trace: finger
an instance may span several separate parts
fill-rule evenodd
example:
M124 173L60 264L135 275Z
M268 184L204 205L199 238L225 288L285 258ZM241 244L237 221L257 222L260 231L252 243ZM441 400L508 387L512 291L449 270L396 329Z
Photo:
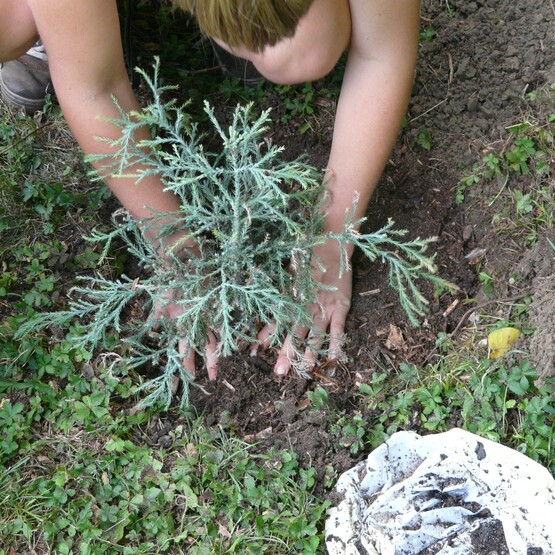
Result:
M165 291L162 295L162 297L154 301L154 318L157 319L168 317L168 308L172 302L173 298L173 293L169 291Z
M328 320L323 320L312 328L308 339L308 343L304 355L303 362L308 368L312 368L316 363L318 357L321 353L322 347L327 337L326 333L328 326Z
M274 368L274 372L279 376L286 376L289 372L293 361L296 355L296 350L294 344L293 336L290 333L286 338L283 344L275 364Z
M217 370L218 362L219 358L217 354L217 341L215 336L211 331L209 334L209 340L206 345L205 350L205 361L207 369L208 376L211 381L216 380L217 376Z
M180 339L178 345L178 349L180 354L184 355L182 361L182 367L192 375L195 375L195 354L194 350L189 347L185 339Z
M349 311L349 307L340 307L332 315L329 328L330 328L330 332L329 353L328 357L333 360L336 360L340 358L343 350L344 337L345 331L345 325L347 317Z
M293 334L288 334L288 335L283 343L274 367L274 372L281 377L287 375L295 359L298 358L299 352L297 348L297 343L305 338L308 334L309 328L300 326L298 326L295 330Z
M279 358L275 366L275 372L281 374L283 371L284 367L288 370L295 360L300 358L299 345L308 336L306 347L302 360L298 360L301 364L303 370L309 371L315 364L318 356L318 352L321 348L325 339L325 335L328 325L328 320L324 308L318 304L314 304L309 307L311 314L311 323L310 327L298 326L295 330L292 337L285 348L285 343ZM284 362L287 357L288 361Z
M155 321L155 325L158 326L160 325L159 320L165 317L166 310L166 306L164 305L160 302L156 302L154 306L153 320Z
M250 356L256 356L258 349L266 350L271 343L274 336L276 325L275 327L275 322L271 322L271 323L264 326L257 335L257 339L260 343L255 343L251 345Z

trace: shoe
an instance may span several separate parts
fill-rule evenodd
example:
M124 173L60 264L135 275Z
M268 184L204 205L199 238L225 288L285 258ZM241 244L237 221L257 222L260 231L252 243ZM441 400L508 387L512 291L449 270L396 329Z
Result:
M225 73L232 77L240 79L245 85L251 86L255 85L264 79L253 64L251 62L233 55L213 41L210 41L212 45L216 59L222 70Z
M43 108L47 94L54 94L49 71L47 54L40 40L21 57L16 60L3 63L0 69L0 95L9 104L29 112L34 112Z

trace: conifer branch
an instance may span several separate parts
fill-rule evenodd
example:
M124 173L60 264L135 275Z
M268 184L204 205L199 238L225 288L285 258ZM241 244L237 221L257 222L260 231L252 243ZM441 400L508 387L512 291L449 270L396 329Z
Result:
M413 325L426 313L427 301L416 283L424 279L438 288L453 290L454 286L437 276L433 257L425 254L435 238L405 240L406 231L395 229L393 221L371 234L357 231L364 220L354 220L357 200L346 214L343 233L323 232L325 190L320 172L300 160L284 162L279 159L282 149L264 138L270 122L268 111L255 117L252 104L236 108L227 129L217 119L208 103L203 107L222 147L218 153L204 151L204 137L181 106L161 100L163 93L171 88L158 85L158 62L152 78L139 69L155 100L142 112L126 114L119 106L120 119L111 121L122 133L117 139L107 140L114 153L89 157L103 175L130 176L138 181L151 174L159 176L165 189L175 194L181 204L178 214L155 214L140 222L119 213L109 234L95 230L88 240L103 243L102 258L106 257L113 239L120 239L145 270L145 276L135 283L124 276L114 282L100 277L88 280L86 286L74 288L69 308L63 312L40 314L21 328L21 334L78 318L85 332L75 340L90 349L101 349L109 331L120 332L129 354L125 363L132 368L147 364L161 368L159 376L142 384L138 389L145 394L142 405L161 403L167 409L173 398L176 376L182 383L181 405L186 404L191 377L183 368L178 342L184 337L190 349L202 353L211 329L217 335L219 354L226 356L236 351L242 342L255 343L260 326L274 321L276 328L275 345L298 325L310 327L312 321L310 305L317 302L319 293L327 287L313 279L313 268L323 266L313 253L315 247L331 240L338 242L341 254L341 274L349 270L348 244L358 247L371 261L380 260L388 266L390 286L399 294L400 302ZM155 244L168 244L165 240L181 230L196 242L201 256L180 257L181 243L170 244L164 263L143 233L146 229L157 235ZM168 291L180 292L169 300L181 306L181 314L172 321L155 322L155 305L168 301ZM148 317L142 322L125 320L125 309L139 299ZM147 127L152 131L150 139L135 141L137 129ZM145 340L161 322L162 328L155 346Z

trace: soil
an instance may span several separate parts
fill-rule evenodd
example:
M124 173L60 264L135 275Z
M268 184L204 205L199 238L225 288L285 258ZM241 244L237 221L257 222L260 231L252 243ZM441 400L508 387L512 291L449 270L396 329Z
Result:
M376 370L381 360L396 367L401 361L421 362L430 356L438 331L453 332L466 309L461 304L446 317L443 312L455 301L481 297L475 266L464 256L478 247L496 255L484 261L505 272L520 271L522 276L518 289L507 285L507 295L516 295L528 289L539 293L532 312L536 323L550 322L547 328L531 340L533 355L547 372L553 369L553 300L549 298L555 276L549 243L543 239L527 255L518 271L513 244L505 244L491 232L491 216L480 199L462 207L453 206L454 191L463 173L460 166L471 167L488 146L502 140L508 126L518 121L524 102L524 94L555 81L555 51L550 47L554 37L555 11L548 1L517 3L506 0L449 1L424 0L422 30L431 27L438 33L432 41L422 43L409 114L409 125L401 136L367 212L367 229L376 229L391 218L413 236L438 236L437 257L441 275L461 287L457 295L446 294L433 302L429 314L421 328L411 328L396 301L395 294L385 288L385 269L355 253L352 309L347 324L346 363L319 368L310 382L293 375L279 381L272 373L272 352L253 358L243 354L221 361L217 384L199 380L204 389L192 389L191 401L213 424L221 421L222 415L239 435L278 447L292 446L306 462L317 465L332 464L338 472L352 465L356 457L338 452L329 460L329 441L313 412L305 412L306 392L321 384L330 391L332 403L340 409L354 408L353 383ZM274 141L287 146L286 156L308 153L310 163L325 168L332 119L312 141L293 126L280 126L274 132ZM417 135L422 128L431 132L433 147L426 151L417 144ZM398 341L390 341L393 330Z
M220 362L217 382L209 382L202 371L190 393L191 403L210 425L222 425L261 450L286 448L294 450L302 463L317 468L317 483L322 484L330 466L339 475L366 455L335 446L323 423L329 418L328 411L304 410L311 404L306 394L320 385L328 390L331 407L350 413L361 410L356 397L356 383L369 381L374 372L384 366L393 370L403 362L421 363L434 359L437 333L454 331L468 307L463 301L480 298L481 290L474 261L464 257L477 248L486 250L481 269L495 268L499 276L507 276L506 295L513 296L529 290L535 295L531 311L532 325L539 329L528 345L534 361L544 374L553 373L555 366L555 307L552 292L555 286L555 258L549 242L543 238L529 253L521 253L508 238L505 242L493 233L488 205L479 198L455 207L454 192L464 171L481 158L489 145L504 141L507 126L518 121L524 102L524 94L555 82L555 9L552 1L474 0L422 0L422 30L432 27L437 32L432 41L422 41L407 125L397 143L367 212L367 230L376 230L391 218L412 237L439 237L435 247L440 275L460 287L458 294L445 294L431 302L430 313L419 328L411 327L397 301L396 294L385 286L387 279L384 267L355 253L352 306L346 329L345 362L318 366L310 382L293 374L279 380L271 370L276 353L268 352L254 358L243 352ZM295 123L275 126L273 141L286 146L286 156L308 155L308 161L321 169L327 165L334 111L323 103L316 115L319 132L301 135ZM504 539L489 533L476 538L475 553L504 552ZM169 415L162 417L150 441L162 446L175 422ZM418 133L424 129L430 132L433 145L428 151L418 144ZM522 274L517 286L510 286L508 277L513 271ZM371 424L377 415L359 412ZM279 116L281 107L276 99L275 113ZM433 299L433 291L426 290L428 298ZM325 495L322 485L316 493ZM455 300L460 302L451 312Z
M523 351L529 352L540 377L553 374L555 367L555 322L553 318L555 311L555 298L553 294L555 290L555 257L552 253L555 242L555 233L551 232L546 236L542 238L533 248L524 255L518 266L517 271L527 283L531 283L531 289L534 294L530 309L530 324L536 331L529 339L521 341Z
M468 306L463 306L466 299L480 299L481 291L475 266L465 256L475 248L486 249L482 269L493 268L503 277L516 270L523 275L517 287L505 286L508 297L530 289L534 294L532 324L540 330L532 338L529 349L542 372L553 373L555 335L553 290L555 277L554 258L548 242L543 240L517 265L521 253L510 240L504 241L492 232L491 215L483 198L457 208L453 203L454 191L462 175L461 166L468 168L482 157L488 146L503 141L507 126L519 121L525 93L555 81L555 12L552 2L515 2L508 0L444 1L424 0L422 30L432 27L438 33L432 41L422 43L406 131L402 133L367 213L369 230L376 229L391 218L413 236L438 236L437 257L441 275L461 288L457 295L446 294L432 303L430 313L420 328L411 327L398 305L395 294L387 289L384 268L355 253L352 309L347 324L346 362L316 369L313 381L306 381L293 374L280 381L272 373L273 352L254 358L242 353L221 362L217 384L199 378L202 389L193 388L190 399L199 412L204 412L209 423L230 426L237 435L257 444L259 449L288 448L295 450L303 463L315 466L321 479L330 465L339 473L354 465L362 457L337 448L325 431L326 412L307 411L307 391L321 385L329 391L331 405L344 411L356 410L355 383L366 380L382 363L394 369L403 361L418 363L431 358L438 332L453 332ZM320 117L321 132L312 141L292 126L276 127L274 141L287 147L286 155L308 154L310 163L325 168L332 120ZM476 537L475 553L504 552L504 539L488 532L486 540ZM417 136L423 128L431 133L433 147L427 151L418 145ZM456 298L462 302L447 317L443 314ZM362 414L371 422L376 415Z

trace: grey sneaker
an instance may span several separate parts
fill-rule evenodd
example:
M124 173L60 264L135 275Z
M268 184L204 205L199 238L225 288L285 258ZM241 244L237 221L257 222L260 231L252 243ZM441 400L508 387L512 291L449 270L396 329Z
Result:
M53 94L53 90L48 65L48 60L43 44L39 41L21 57L16 60L3 63L0 69L0 92L2 97L7 103L30 112L34 112L43 108L47 94Z

